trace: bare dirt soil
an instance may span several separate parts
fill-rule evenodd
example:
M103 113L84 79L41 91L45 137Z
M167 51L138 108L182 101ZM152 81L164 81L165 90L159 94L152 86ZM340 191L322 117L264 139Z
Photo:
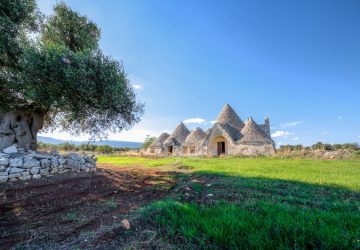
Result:
M122 219L129 219L133 230L138 230L129 217L132 211L153 201L164 198L175 184L175 181L172 174L149 169L137 168L120 168L104 164L99 164L97 173L68 173L35 180L14 182L0 185L0 249L68 249L105 248L111 240L121 234L127 234L121 223Z

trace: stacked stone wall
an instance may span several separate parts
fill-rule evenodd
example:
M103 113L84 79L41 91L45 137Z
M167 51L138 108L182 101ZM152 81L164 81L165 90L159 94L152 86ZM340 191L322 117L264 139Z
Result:
M50 153L30 151L32 150L24 151L19 151L15 146L11 146L0 151L0 182L36 179L56 174L62 174L70 171L81 172L96 172L96 158L93 156L81 156L78 154L72 153L65 155L61 155L55 151Z

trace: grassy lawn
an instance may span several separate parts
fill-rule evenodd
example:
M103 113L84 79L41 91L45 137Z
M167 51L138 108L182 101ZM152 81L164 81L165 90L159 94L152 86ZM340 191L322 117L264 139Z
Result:
M110 157L100 156L98 163L109 163L122 167L156 168L160 171L177 172L177 186L169 195L168 199L150 204L141 210L142 219L154 226L162 236L180 248L253 249L360 249L360 160L316 160L264 158L171 158L157 159L122 157Z

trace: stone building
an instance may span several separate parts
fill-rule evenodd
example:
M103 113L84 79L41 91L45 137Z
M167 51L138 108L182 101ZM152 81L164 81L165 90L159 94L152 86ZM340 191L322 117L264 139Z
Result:
M171 135L164 133L148 147L147 153L157 155L196 156L209 156L232 155L271 155L275 153L275 142L271 139L269 118L265 118L264 124L257 124L251 117L244 123L230 105L226 104L221 111L213 127L208 129L204 132L201 128L196 128L190 132L183 123L179 124Z

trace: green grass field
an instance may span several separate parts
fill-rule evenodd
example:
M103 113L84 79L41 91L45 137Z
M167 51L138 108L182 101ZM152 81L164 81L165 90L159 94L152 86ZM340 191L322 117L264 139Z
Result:
M172 174L177 180L177 185L169 194L167 199L150 204L141 210L141 215L144 222L149 223L167 240L181 248L244 249L360 249L360 160L319 160L260 158L167 158L160 159L100 156L98 163L109 163L121 167L154 168Z

